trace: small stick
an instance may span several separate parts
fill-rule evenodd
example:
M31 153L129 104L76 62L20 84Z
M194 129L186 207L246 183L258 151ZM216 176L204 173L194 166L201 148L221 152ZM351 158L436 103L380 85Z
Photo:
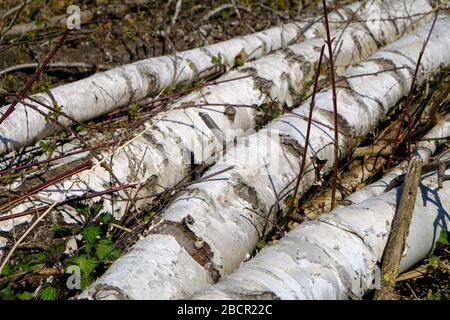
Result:
M416 200L417 192L422 170L423 160L420 158L414 157L409 165L399 204L396 211L387 243L383 256L381 272L381 288L375 291L374 300L391 300L394 293L394 289L399 272L399 267L401 258L404 251L406 239L408 235L409 229Z
M321 68L324 51L325 46L322 46L318 64L316 72L314 78L314 85L311 98L307 129L305 140L305 144L302 157L299 174L298 174L291 203L292 208L294 208L295 203L301 180L303 176L305 167L308 148L309 145L310 133L312 122L313 111L315 104L315 96L317 91L320 73L320 68Z
M328 49L329 60L330 72L332 87L333 112L334 114L334 153L333 172L332 183L331 206L333 210L336 205L337 174L338 174L339 148L339 140L338 142L339 135L338 124L337 101L335 71L333 53L332 45L332 41L330 33L326 0L323 0L324 17L325 21L324 21L326 32L327 38L326 42Z

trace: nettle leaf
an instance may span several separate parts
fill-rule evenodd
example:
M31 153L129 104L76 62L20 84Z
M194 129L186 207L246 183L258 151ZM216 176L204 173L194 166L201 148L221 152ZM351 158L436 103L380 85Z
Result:
M23 291L25 292L23 292L19 294L17 294L17 298L20 300L29 300L33 299L33 292Z
M9 262L4 266L4 267L1 273L1 276L7 276L11 275L14 271L14 269Z
M91 206L91 211L95 214L99 213L103 208L103 200L101 200L94 202Z
M98 263L97 259L94 257L90 257L87 255L81 255L72 258L67 265L74 264L78 265L82 274L84 275L88 275L94 270Z
M92 245L95 241L96 237L100 235L101 230L99 226L93 225L88 225L82 229L80 233L81 233L86 241L87 244Z
M85 203L79 202L78 202L74 204L74 207L77 213L84 215L87 215L89 212L89 205Z
M102 261L104 261L108 259L115 258L119 257L120 253L120 251L111 240L107 239L101 239L98 243L97 245L96 254L98 258Z
M105 224L108 224L114 221L114 216L112 215L113 214L107 213L103 215L100 219L101 222Z
M1 300L14 300L15 297L14 292L14 291L11 285L9 284L4 290L0 291L0 294Z
M81 286L81 290L83 290L90 286L94 280L91 276L87 275L82 275L80 283Z
M43 300L56 300L58 297L58 292L57 288L52 285L47 283L40 289L39 294L39 298Z
M48 254L44 252L40 252L33 255L31 255L30 263L37 264L41 263L45 263L49 259L49 255Z

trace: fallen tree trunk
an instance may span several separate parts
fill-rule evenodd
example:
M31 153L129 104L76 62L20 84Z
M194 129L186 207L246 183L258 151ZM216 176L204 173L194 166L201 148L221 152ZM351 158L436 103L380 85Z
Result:
M206 163L222 152L223 145L233 142L235 138L243 136L260 125L261 112L256 109L264 104L269 105L273 103L292 105L300 89L311 76L318 58L322 40L312 39L251 62L219 79L220 85L212 85L187 95L171 106L170 110L145 123L145 129L132 140L111 152L106 152L102 154L103 161L109 165L119 181L115 181L108 170L96 163L94 168L86 172L80 172L39 192L38 196L55 201L62 201L70 197L81 197L89 190L100 191L110 188L112 184L119 183L123 184L136 183L142 186L136 191L131 191L130 197L140 197L133 204L135 209L141 208L150 202L148 198L173 186L184 178L189 172L193 163L198 164ZM365 58L376 49L378 45L400 35L404 30L411 27L410 22L398 23L394 29L392 20L382 20L384 16L408 15L411 5L401 1L392 2L387 12L382 1L376 0L362 10L361 20L346 25L344 29L335 28L333 34L340 39L335 41L336 55L336 65L342 67ZM124 190L119 192L113 197L105 197L104 209L120 218L130 205ZM37 206L40 200L26 200L16 203L9 203L8 210L9 214L21 213ZM352 18L352 14L358 11L359 5L354 4L341 10L339 14L342 22ZM417 5L427 7L425 3L414 2L413 8ZM3 231L12 227L13 222L9 221ZM78 154L77 159L84 159L88 154ZM20 221L26 221L31 217L24 217ZM379 23L372 21L378 19ZM414 23L420 23L420 19Z
M359 299L378 286L380 281L380 264L398 202L403 187L397 187L388 192L349 207L342 207L320 217L315 221L306 222L298 226L284 238L272 246L265 248L255 257L221 282L194 295L194 299ZM431 253L442 229L449 231L450 218L446 213L450 208L450 181L444 182L443 188L438 189L437 172L431 172L422 177L420 184L404 253L401 260L400 271L406 270Z
M136 243L127 254L118 259L100 279L79 297L83 298L108 299L126 298L135 299L157 299L180 298L209 282L216 282L220 277L236 269L253 250L258 242L271 228L277 214L276 208L283 193L287 193L299 170L299 159L302 153L307 125L308 103L289 114L283 115L258 132L240 140L205 175L213 174L233 165L232 170L221 173L211 179L197 183L181 193L165 211L162 220L150 229L149 235ZM348 69L344 74L345 79L338 88L339 127L344 129L340 139L340 155L345 157L357 143L359 137L374 129L392 107L409 91L418 53L430 30L430 23L428 25L384 48L371 56L367 60ZM331 104L331 91L326 89L317 94L311 133L310 146L306 168L312 168L312 159L321 159L323 172L329 171L333 154L333 117ZM438 18L432 35L422 59L422 63L416 83L422 83L425 77L438 71L441 66L450 64L450 35L446 31L450 26L450 17L443 15ZM308 170L304 176L300 191L305 192L315 181L315 170ZM155 255L151 253L154 247L165 248ZM343 242L343 248L354 248ZM364 74L364 81L355 76Z
M51 92L57 103L65 114L78 121L85 121L102 115L116 108L159 92L170 86L178 84L189 84L201 78L205 78L217 72L217 67L213 58L219 59L222 64L228 68L233 67L235 63L235 59L241 52L245 52L249 60L258 58L270 52L284 47L302 38L312 38L323 31L320 21L311 24L305 23L297 24L293 23L271 28L260 32L207 46L160 57L150 58L104 72L95 74L87 78L52 89ZM0 155L30 144L60 128L52 123L48 123L43 115L28 108L23 104L18 104L13 113L0 125ZM53 105L53 100L46 94L37 94L32 97L46 104ZM422 0L418 8L412 14L423 13L429 11L430 7L426 1ZM24 100L34 105L48 115L48 110L30 100ZM73 123L70 119L62 117L61 121L67 126ZM405 6L402 11L404 16L409 14L409 7ZM8 110L9 106L4 106L1 111L1 116ZM342 24L342 19L340 15L336 15L336 20ZM414 19L420 18L415 15Z

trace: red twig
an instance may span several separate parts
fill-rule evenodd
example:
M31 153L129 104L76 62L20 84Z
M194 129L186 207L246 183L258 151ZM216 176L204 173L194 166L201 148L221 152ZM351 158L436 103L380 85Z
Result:
M325 46L326 45L322 45L321 51L317 68L314 78L314 86L313 88L308 119L307 130L305 140L305 144L298 176L297 177L296 183L291 203L291 206L294 207L297 196L298 191L302 177L303 177L304 173L305 166L310 137L310 131L312 123L313 110L315 105L315 97L318 87L320 72Z
M0 170L0 176L4 174L21 170L34 166L36 166L50 163L54 161L62 159L67 157L85 152L90 152L86 148L82 148L82 149L67 153L59 156L53 157L52 158L40 161L34 161L30 163L18 166ZM116 141L113 141L101 144L100 144L91 148L93 150L102 149L115 144L118 142Z
M413 92L416 85L416 81L418 72L424 52L428 43L435 25L438 15L439 11L436 11L436 13L426 40L424 42L420 52L418 58L413 76L410 89L405 102L404 107L403 113L401 119L394 141L395 141L392 153L387 164L387 168L389 168L391 164L392 160L392 156L395 152L401 142L400 136L402 131L402 126L406 117L408 122L407 143L407 156L408 162L411 158L411 136L412 126L411 115L409 111L412 102L413 96Z
M31 195L44 189L49 186L54 184L62 180L75 174L90 168L92 167L93 163L90 159L81 164L55 177L33 187L25 191L19 195L12 197L0 204L0 208L4 208L13 204Z
M333 53L332 45L332 41L330 33L326 0L323 0L324 20L327 38L326 42L328 49L330 71L332 90L333 109L334 117L334 155L333 172L332 183L331 206L332 210L335 206L336 199L337 178L339 155L339 144L338 137L339 139L338 124L337 101L336 86L335 73Z
M29 79L25 86L23 90L22 90L17 94L17 98L20 100L24 99L26 95L31 88L33 84L39 77L43 71L57 52L62 46L65 40L70 32L70 29L67 29L64 33L56 47L51 51L42 64L36 71L33 76ZM14 111L16 104L17 106L18 100L12 102L8 109L3 114L0 118L0 126L6 118Z
M55 207L65 205L73 202L86 200L104 195L110 193L122 190L123 189L134 187L137 184L129 184L123 185L119 187L113 187L102 191L89 193L83 196L62 201L58 203ZM33 214L36 214L43 211L47 210L49 206L40 206L42 207L35 208L21 212L13 214L6 215L4 216L0 216L0 221L4 221Z

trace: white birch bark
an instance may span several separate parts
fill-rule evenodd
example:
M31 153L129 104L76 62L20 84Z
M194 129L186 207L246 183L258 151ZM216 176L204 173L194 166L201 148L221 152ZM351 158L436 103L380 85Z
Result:
M390 191L349 207L342 207L320 217L315 221L303 223L274 245L264 249L252 259L224 280L194 295L192 299L360 299L378 286L380 279L380 264L402 189L398 187ZM437 184L437 173L433 172L422 176L410 228L400 266L400 272L405 271L432 252L442 229L449 231L450 217L450 182L446 181L440 190Z
M192 151L196 163L208 162L221 152L223 144L217 137L217 132L202 119L202 114L208 115L224 136L226 144L256 128L260 114L256 107L272 101L282 104L292 105L304 82L312 77L323 40L315 38L263 57L223 76L218 81L229 81L207 87L189 94L171 106L169 111L145 123L145 128L138 137L112 154L105 151L102 156L109 165L120 183L138 183L144 187L139 189L139 198L145 198L173 186L189 173L191 166L191 159L185 155ZM333 34L336 38L336 64L340 69L352 62L360 61L376 50L378 45L401 35L406 30L423 22L423 16L414 14L427 12L430 8L426 1L393 1L387 9L383 1L376 0L369 3L362 9L360 18L363 22L350 23L342 27L342 23L333 29ZM92 170L80 173L39 193L38 196L58 201L84 195L88 189L94 191L102 191L117 183L108 171L98 165ZM117 197L104 196L104 209L120 218L130 204L123 200L127 198L122 190ZM336 21L345 21L351 17L351 12L358 12L361 4L353 4L330 16ZM36 200L20 203L10 208L9 213L21 212L37 205ZM134 203L138 209L150 202L147 198ZM401 19L397 23L394 17L404 17L413 14L412 20ZM13 222L9 221L8 228L12 227ZM317 24L316 31L323 28ZM19 219L25 222L30 217ZM81 153L78 158L87 156Z
M276 213L273 209L282 193L291 185L299 171L299 158L302 153L307 123L308 103L289 114L281 116L259 132L242 139L233 147L205 175L211 174L232 165L233 169L191 186L176 199L164 212L162 224L177 225L184 230L188 229L194 234L192 241L201 241L201 249L208 252L209 261L202 264L209 273L211 283L218 280L217 273L223 275L235 270L254 249L261 235L272 228L271 222ZM346 132L339 139L341 156L348 154L358 141L351 136L361 136L374 129L387 113L409 90L418 55L430 29L428 25L380 50L365 61L347 69L344 75L348 77L344 85L339 86L337 93L340 128ZM82 294L82 298L102 298L115 299L120 296L135 299L155 299L182 298L177 290L168 290L165 295L154 296L154 290L159 284L148 280L150 274L170 272L172 268L177 269L178 255L170 257L172 263L165 262L169 270L162 268L158 256L144 258L136 246L143 245L141 240L130 252L117 260L110 269L90 288ZM312 166L310 158L333 159L333 123L331 90L326 89L317 94L312 126L307 168ZM429 75L439 70L440 66L450 64L450 16L441 15L438 20L423 57L417 80L419 84ZM194 291L204 273L189 277L190 285L185 284L186 279L175 272L169 283L176 283L175 287L189 287ZM302 180L301 193L310 188L316 178L314 172L308 171ZM349 252L355 248L342 239L342 252ZM333 161L326 161L322 168L323 173L329 171ZM101 294L99 286L109 285L107 294ZM155 234L150 234L144 241L154 241ZM139 285L129 285L130 278ZM364 79L351 76L365 74ZM407 67L393 71L392 67ZM191 255L195 256L195 250L191 250ZM184 241L178 241L188 247ZM152 233L159 233L155 228Z

